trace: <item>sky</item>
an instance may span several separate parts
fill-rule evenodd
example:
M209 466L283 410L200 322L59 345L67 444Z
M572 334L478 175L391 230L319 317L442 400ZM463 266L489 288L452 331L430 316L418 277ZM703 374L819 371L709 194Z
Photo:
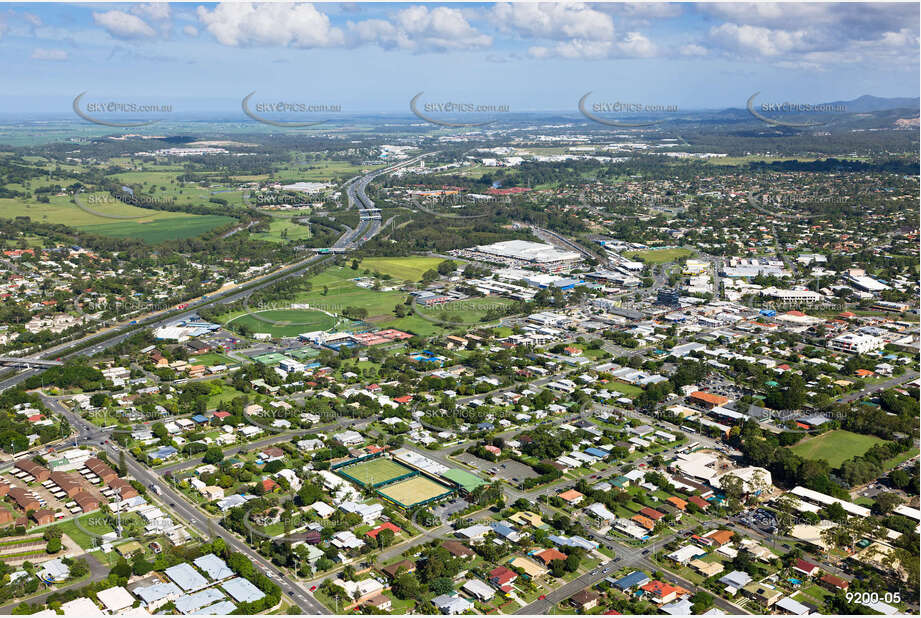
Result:
M577 111L578 99L591 90L597 100L674 106L682 110L741 108L755 91L763 101L813 103L852 99L865 94L887 97L919 95L919 10L917 4L850 3L612 4L552 3L188 3L0 4L0 112L67 113L76 94L87 92L86 99L172 105L173 113L239 109L242 97L256 91L255 100L338 105L344 113L408 113L410 98L423 91L425 100L508 106L510 111Z

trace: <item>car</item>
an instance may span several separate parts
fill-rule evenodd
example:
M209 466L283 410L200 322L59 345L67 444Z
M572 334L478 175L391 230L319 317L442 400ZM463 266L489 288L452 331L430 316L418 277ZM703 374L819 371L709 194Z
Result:
M651 552L649 551L651 550L647 549L642 552L642 555L647 555Z
M546 595L543 594L538 597L538 600L546 600Z
M310 592L316 591L317 587L316 585L312 585L309 589Z

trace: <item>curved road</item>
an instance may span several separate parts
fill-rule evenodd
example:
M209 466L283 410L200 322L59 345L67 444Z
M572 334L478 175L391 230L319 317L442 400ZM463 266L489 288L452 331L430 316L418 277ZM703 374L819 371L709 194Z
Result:
M203 307L218 304L227 304L247 297L256 291L283 279L300 275L308 267L332 259L333 255L317 255L300 261L231 290L213 294L190 303L184 312L169 309L154 313L131 324L121 324L109 329L108 333L89 335L76 341L56 346L42 352L42 356L69 358L79 355L90 355L119 343L141 328L155 328L177 320L193 316ZM159 473L141 464L129 455L124 458L130 475L149 488L157 484L161 491L157 498L169 505L170 509L205 538L210 538L220 525L165 482ZM232 549L245 555L263 572L280 584L282 591L302 609L312 614L331 614L330 610L319 602L300 584L278 569L244 542L229 532L221 530L221 536ZM59 414L65 417L77 433L74 441L95 444L108 455L111 461L119 461L120 449L110 442L111 431L95 425L69 410L58 401L50 398L45 401ZM365 193L368 184L373 178L421 159L426 154L348 181L346 189L350 206L357 205L360 212L373 208L373 203ZM380 230L380 220L363 219L358 227L345 233L337 242L335 246L349 249L359 246ZM21 383L31 376L40 374L44 369L33 367L0 381L0 391ZM69 352L64 351L97 339L102 339L89 347ZM90 557L94 577L99 579L99 563ZM41 600L36 596L32 601Z

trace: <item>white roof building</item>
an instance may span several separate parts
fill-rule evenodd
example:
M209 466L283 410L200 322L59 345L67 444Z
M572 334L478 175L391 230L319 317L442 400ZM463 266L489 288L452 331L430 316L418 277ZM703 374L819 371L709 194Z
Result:
M490 586L478 579L471 579L463 584L462 589L468 593L482 601L488 601L494 596L495 590Z
M86 597L80 597L64 603L61 606L65 616L85 616L89 617L98 616L106 616L93 601Z
M121 586L110 588L97 592L96 596L101 603L103 603L105 609L111 614L119 613L120 611L133 605L135 601L134 597L128 590Z

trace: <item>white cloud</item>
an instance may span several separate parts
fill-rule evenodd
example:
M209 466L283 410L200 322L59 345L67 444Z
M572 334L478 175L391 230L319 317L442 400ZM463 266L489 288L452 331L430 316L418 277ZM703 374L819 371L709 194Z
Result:
M33 29L42 26L43 23L40 17L32 13L24 12L23 17L30 25Z
M345 43L344 33L338 28L331 26L328 16L318 10L311 4L277 4L221 3L211 11L200 5L197 10L199 20L220 44L231 46L287 46L303 48L318 48L339 46Z
M549 3L500 3L493 8L492 17L494 24L502 30L514 32L525 38L539 38L555 40L580 39L591 41L610 41L614 36L615 30L613 20L608 14L588 7L580 3L565 4Z
M199 33L198 29L191 25L186 25L182 30L185 35L192 37L197 37Z
M681 55L686 56L704 56L708 54L708 50L704 47L700 45L694 44L688 44L681 47L679 51Z
M486 48L492 44L492 37L481 33L472 27L460 10L446 7L429 8L420 4L402 10L395 15L392 22L379 19L365 20L357 23L349 22L349 29L353 44L376 43L385 48L395 48L420 51L469 49Z
M576 39L557 43L551 47L541 46L532 46L529 50L529 54L534 58L540 59L554 57L569 59L597 60L611 58L651 58L660 54L659 48L645 36L636 32L630 32L620 39L615 41L591 41Z
M725 23L710 30L711 38L727 49L742 53L752 53L762 56L773 57L799 50L806 51L810 47L808 34L804 31L796 31L774 30L768 28L730 23Z
M171 11L169 3L165 2L154 2L146 4L141 4L133 5L130 9L131 13L156 21L165 21L170 19L171 15Z
M35 48L30 57L35 60L48 61L67 61L69 56L67 51L63 50L46 49L40 48Z
M866 62L882 62L900 56L917 58L918 40L918 5L883 3L727 3L699 5L699 11L727 21L710 28L709 37L713 47L731 57L763 58L792 67L816 67L851 63L856 59Z
M93 18L95 23L104 28L111 36L122 39L136 39L151 38L156 35L156 31L143 20L137 16L117 10L114 10L103 13L93 12Z

